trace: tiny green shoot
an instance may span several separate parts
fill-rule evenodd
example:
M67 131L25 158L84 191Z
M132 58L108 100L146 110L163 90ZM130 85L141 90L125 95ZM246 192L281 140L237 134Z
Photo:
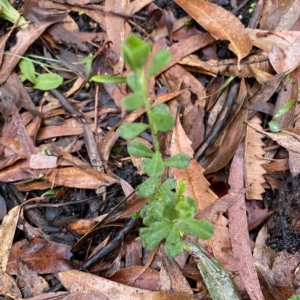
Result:
M292 99L283 104L273 116L271 121L268 124L270 131L275 132L280 132L282 128L280 124L276 121L275 120L275 119L289 111L292 107L294 105L295 101L296 100Z
M251 3L249 8L248 11L249 13L253 13L256 5L256 3Z
M22 58L18 64L20 69L22 73L22 77L26 79L31 82L34 86L35 89L43 90L44 91L54 89L60 86L63 82L63 77L57 74L54 73L36 74L33 62L29 59L24 59Z

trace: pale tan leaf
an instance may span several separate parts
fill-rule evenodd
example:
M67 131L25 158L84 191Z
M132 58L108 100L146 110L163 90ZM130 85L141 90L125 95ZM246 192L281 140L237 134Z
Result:
M252 128L268 137L273 140L277 142L280 145L290 151L297 152L295 153L300 153L300 137L299 133L295 132L294 133L292 129L286 129L288 128L283 129L279 132L275 133L267 132L256 127L257 126L252 126Z
M84 290L100 292L101 293L111 300L145 300L143 299L152 300L193 300L195 296L186 294L174 293L155 291L150 291L133 287L128 286L94 275L74 270L69 271L65 271L58 274L60 280L66 289L71 290L72 286L77 285L82 286Z
M266 13L264 8L264 16L262 17L261 24L260 28L268 30L290 30L297 20L299 16L300 0L287 0L283 1L265 1L268 7Z
M249 36L245 31L244 27L240 20L230 13L221 7L215 4L202 0L174 0L174 2L180 6L194 19L209 32L215 39L226 40L230 41L229 49L233 51L237 56L239 61L243 58L248 55L252 47L252 43Z
M300 54L299 50L300 44L300 38L298 38L294 43L284 50L282 50L276 46L275 47L274 45L272 50L269 54L269 59L273 67L277 73L283 73L290 72L297 68L300 64Z
M182 180L186 183L186 194L190 196L196 200L198 206L198 210L201 211L209 205L217 200L218 198L209 188L210 184L206 179L203 174L204 170L196 160L191 159L189 166L185 169L180 169L172 168L171 171L177 181ZM193 157L193 151L191 147L191 142L186 135L178 119L177 120L173 133L170 150L170 154L174 155L180 152L185 152L191 157Z
M265 154L263 148L264 144L262 140L263 136L252 128L248 126L246 131L245 150L245 186L250 186L249 190L246 194L247 200L262 200L261 194L265 192L263 185L266 182L263 176L266 172L262 165L266 162L260 158ZM258 116L254 116L249 123L254 126L263 130L260 124L261 122Z
M6 270L7 264L9 259L10 251L12 244L17 224L19 218L20 206L17 206L12 209L9 212L4 218L0 227L0 239L2 244L0 252L0 268L4 271Z

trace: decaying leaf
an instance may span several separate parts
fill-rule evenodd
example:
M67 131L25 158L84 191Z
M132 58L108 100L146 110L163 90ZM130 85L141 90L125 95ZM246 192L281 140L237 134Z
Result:
M215 4L206 1L200 0L192 0L188 1L182 0L175 0L173 1L187 11L190 16L194 19L209 32L215 39L226 40L230 42L229 48L236 54L238 58L238 62L243 58L248 55L252 47L251 41L248 35L245 31L243 24L233 15L221 7Z
M35 238L29 241L22 240L14 244L12 248L7 266L7 273L12 274L20 274L18 266L19 259L32 268L36 270L40 274L55 273L60 271L67 270L72 268L72 264L69 260L71 255L70 251L72 247L64 244L52 242L37 238Z
M246 194L247 200L262 200L262 196L261 194L265 192L263 185L266 182L263 176L266 172L262 165L266 162L260 158L265 154L262 147L265 145L262 140L263 136L255 131L252 127L247 127L245 145L245 186L249 186L250 188ZM261 122L259 118L256 116L251 119L249 123L257 128L261 128L260 124Z
M82 286L84 290L100 292L111 300L123 299L124 300L142 300L147 298L147 300L159 300L163 299L168 300L190 300L195 299L193 295L186 294L174 293L155 291L151 291L140 289L135 287L131 287L118 283L109 280L95 275L89 274L75 270L72 270L59 273L59 278L62 283L66 289L71 290L74 285L78 285Z
M264 300L255 268L250 245L245 201L244 197L240 197L238 201L233 204L228 211L229 215L229 230L233 253L238 269L239 274L247 292L250 298L258 300L263 299ZM243 175L244 161L244 146L241 142L234 156L231 164L228 182L233 189L241 189L244 185Z

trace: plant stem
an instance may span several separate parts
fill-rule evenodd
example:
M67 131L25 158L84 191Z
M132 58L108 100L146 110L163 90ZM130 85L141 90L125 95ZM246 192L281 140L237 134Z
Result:
M154 151L160 153L160 150L159 143L156 131L154 127L154 122L153 122L151 106L148 94L148 89L147 85L148 81L146 76L145 75L144 70L138 74L142 81L143 92L144 98L144 103L148 120L151 133L153 139L153 143Z

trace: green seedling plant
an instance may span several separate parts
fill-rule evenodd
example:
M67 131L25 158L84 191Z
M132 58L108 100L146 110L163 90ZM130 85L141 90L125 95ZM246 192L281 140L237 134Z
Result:
M300 295L293 295L292 297L288 298L288 300L300 300Z
M23 57L20 61L18 65L20 69L22 74L20 78L21 78L22 81L28 80L29 81L33 84L35 89L43 90L44 91L54 89L59 87L63 82L63 77L55 73L50 73L40 74L36 73L34 65L32 60L26 57Z
M287 112L291 109L295 102L295 101L293 98L282 105L274 115L272 118L272 119L268 124L270 131L275 132L280 132L282 128L280 124L276 121L274 120L277 118Z
M122 47L125 62L132 72L126 77L104 76L93 76L90 80L96 82L115 83L126 82L132 93L123 99L123 105L128 112L141 108L145 109L148 121L147 123L132 123L124 124L119 127L119 133L122 138L129 140L128 151L130 155L143 158L141 168L149 177L135 189L138 196L150 199L148 204L143 206L140 212L134 216L142 217L145 227L141 228L139 232L143 247L148 250L152 250L165 240L164 250L167 256L176 257L184 250L184 245L183 235L186 234L208 240L213 234L213 226L210 222L194 219L197 209L195 200L188 196L184 196L185 183L180 181L177 185L175 179L169 178L163 181L162 176L168 167L184 169L188 167L190 160L189 156L182 152L167 158L162 156L158 139L158 135L162 132L167 132L173 128L176 119L169 113L169 107L165 104L151 105L148 94L148 80L155 75L167 65L171 57L170 50L159 50L149 63L151 46L134 35L130 35L125 40ZM146 130L150 131L153 142L153 150L135 138ZM149 65L147 71L145 65Z
M256 5L256 3L251 3L249 8L248 11L249 13L253 13Z

